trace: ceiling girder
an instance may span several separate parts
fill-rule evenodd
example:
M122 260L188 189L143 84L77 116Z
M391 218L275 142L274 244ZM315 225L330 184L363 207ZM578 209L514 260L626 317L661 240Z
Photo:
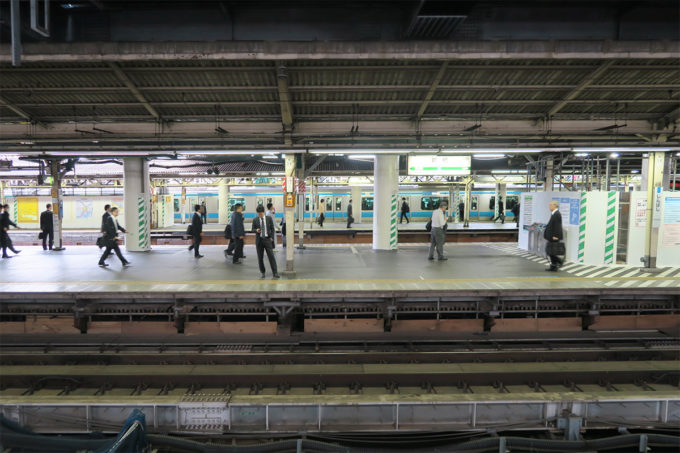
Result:
M113 62L109 62L108 65L112 69L116 76L130 91L134 96L157 121L161 121L161 116L158 112L147 100L144 96L135 85L132 81L123 71L117 63ZM97 106L102 104L96 104Z
M614 65L615 60L608 60L603 63L596 69L590 73L574 88L559 102L558 102L547 112L546 117L552 117L557 113L571 101L575 100L576 97L599 77Z

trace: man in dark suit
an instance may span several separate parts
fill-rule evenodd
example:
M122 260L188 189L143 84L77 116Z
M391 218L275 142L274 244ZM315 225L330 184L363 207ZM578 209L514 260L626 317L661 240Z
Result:
M192 228L191 235L192 233L193 243L188 247L189 251L194 250L194 258L201 258L204 256L199 253L199 247L202 240L203 232L202 234L203 221L200 213L201 209L201 205L197 204L193 207L195 211L192 220L191 228Z
M118 227L116 219L115 219L118 215L118 208L112 207L110 215L107 216L104 226L104 240L106 244L106 248L98 263L100 267L109 267L105 262L105 260L113 250L114 251L124 266L128 266L130 264L123 256L119 248Z
M347 224L346 228L350 228L352 223L354 222L352 200L350 199L348 204L347 207Z
M403 197L401 206L400 219L399 223L401 224L402 223L404 218L406 219L408 225L409 222L410 224L409 216L408 218L408 213L410 213L410 208L407 202L405 197Z
M553 250L552 244L557 243L563 239L562 220L561 214L559 211L559 203L556 201L551 201L549 207L551 214L550 219L544 231L544 237L548 242L546 250L550 260L550 266L547 271L555 272L562 266L563 262L559 257L559 256L551 254Z
M43 250L48 250L48 244L49 246L49 250L52 250L54 237L52 205L47 203L45 211L41 213L40 220L40 228L42 232L42 244Z
M12 252L16 254L20 253L20 251L15 250L12 243L11 239L9 236L9 227L13 226L16 228L20 228L11 220L9 212L9 204L2 205L2 212L0 215L0 247L2 247L2 258L11 258L6 251L9 248Z
M107 221L107 220L110 215L111 209L111 205L107 203L104 207L105 211L103 215L102 214L102 219L100 231L103 233L105 232L105 228Z
M275 235L275 227L271 217L265 215L265 211L263 206L259 205L256 210L258 216L253 220L251 231L256 233L256 246L259 268L261 273L261 277L265 279L265 267L263 259L265 251L266 251L274 279L279 278L276 261L273 250L273 246Z
M243 251L245 235L244 219L242 211L243 207L240 203L234 204L234 212L232 213L231 224L232 237L235 242L233 257L233 264L242 264L239 258L245 258Z

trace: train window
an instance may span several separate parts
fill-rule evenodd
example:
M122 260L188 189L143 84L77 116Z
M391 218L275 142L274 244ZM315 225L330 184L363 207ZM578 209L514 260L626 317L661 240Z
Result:
M337 211L341 211L342 209L342 199L339 197L338 196L335 200L335 210Z
M326 211L331 212L333 209L333 201L331 197L330 197L326 199Z
M310 211L310 197L308 196L306 197L305 198L305 209L306 211Z
M271 198L267 198L267 204L272 203L273 203L273 199Z
M517 205L518 201L518 196L508 196L506 199L506 204L505 209L507 210L511 210Z
M374 201L373 197L362 197L361 201L362 209L362 210L367 211L372 211L373 209L373 201Z
M243 210L246 211L246 202L245 198L235 198L231 197L228 199L228 203L229 211L233 212L235 203L236 204L240 204L239 203L243 206Z
M439 208L441 202L443 201L448 204L449 200L448 197L421 197L421 210L428 211L435 210Z
M478 209L478 198L477 196L473 196L472 198L471 207L470 211L477 211Z
M258 206L263 205L263 200L261 199L257 199L257 204Z
M489 210L494 211L495 209L495 196L491 196L490 198L489 205Z
M174 212L180 212L180 200L176 198L173 201Z

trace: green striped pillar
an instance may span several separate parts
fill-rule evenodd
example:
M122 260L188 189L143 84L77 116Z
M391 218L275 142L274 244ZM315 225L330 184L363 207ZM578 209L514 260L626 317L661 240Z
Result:
M615 240L616 224L617 202L617 192L611 191L607 193L606 231L605 238L604 260L604 264L614 264L615 260Z
M137 199L137 207L138 221L137 225L138 229L137 233L139 249L148 250L150 246L149 211L147 197L145 194L140 194Z
M399 208L398 205L398 198L397 194L392 194L391 208L390 227L390 249L395 251L398 247L398 234L397 221Z
M587 209L586 196L587 192L581 192L580 205L579 228L578 260L578 262L583 263L585 255L586 224L586 215Z
M13 218L12 220L16 223L18 223L18 198L14 198L13 205Z

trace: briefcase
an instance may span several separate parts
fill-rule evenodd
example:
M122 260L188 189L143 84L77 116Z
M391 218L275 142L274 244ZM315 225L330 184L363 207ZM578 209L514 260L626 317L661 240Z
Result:
M547 251L548 255L550 255L561 256L566 255L566 248L564 243L562 242L549 242L547 247Z
M44 238L44 233L42 232L41 231L38 235L38 239L41 240Z

